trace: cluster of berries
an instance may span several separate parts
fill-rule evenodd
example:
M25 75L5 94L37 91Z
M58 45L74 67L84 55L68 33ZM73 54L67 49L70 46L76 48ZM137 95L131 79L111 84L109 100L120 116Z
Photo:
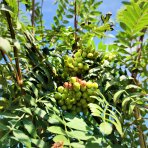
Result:
M71 77L69 82L65 82L63 86L59 86L57 89L57 92L55 94L55 98L57 101L62 110L67 111L69 111L75 114L81 112L82 112L86 113L88 109L88 103L92 103L96 100L90 96L95 96L97 91L98 91L98 84L95 82L89 82L91 81L86 82L85 80L82 80L76 77Z
M76 73L81 73L86 71L89 70L89 64L86 63L85 60L89 59L91 60L96 59L99 53L98 52L94 50L89 48L89 49L82 50L80 49L72 56L74 57L66 55L65 54L64 59L65 71L69 73L69 72L73 72L74 75L78 74Z

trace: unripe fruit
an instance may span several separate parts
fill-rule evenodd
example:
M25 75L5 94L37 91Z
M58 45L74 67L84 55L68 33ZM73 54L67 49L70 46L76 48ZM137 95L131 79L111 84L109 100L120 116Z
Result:
M83 109L88 107L87 102L86 102L82 104L82 107Z
M73 69L74 67L72 63L68 63L67 66L68 67Z
M63 109L61 110L67 110L67 108L64 104L61 108Z
M80 84L77 82L76 81L73 85L74 90L76 91L80 90Z
M78 63L82 62L83 58L82 57L78 57L74 59L76 60L75 61Z
M69 57L67 61L69 64L72 63L73 63L73 58L71 57Z
M68 95L69 90L66 88L64 88L63 93Z
M80 91L76 93L75 96L76 98L80 98L82 95L82 93Z
M64 89L64 87L63 86L59 86L58 88L58 92L63 93Z
M68 55L64 55L63 58L64 60L68 60L69 56Z
M73 61L73 65L75 68L78 64L78 62L77 61Z
M58 92L54 95L55 99L61 99L62 95L61 97L61 93L58 93Z
M95 82L92 84L93 88L97 89L98 88L98 84Z
M63 100L59 100L58 103L60 106L64 105L64 101Z
M67 97L67 94L62 94L62 98L64 101Z
M77 72L79 70L78 67L75 67L74 70L75 71Z
M87 59L88 58L92 59L93 58L93 54L92 53L88 53L87 55Z
M84 92L86 91L87 87L85 86L81 86L81 91Z
M87 89L88 96L89 95L93 95L94 91L95 90L89 89Z
M81 57L81 51L80 53L79 51L75 53L74 56L75 57Z
M83 64L82 63L78 63L78 68L81 69L83 68Z
M87 55L87 53L85 52L84 53L83 51L82 56L84 59Z
M87 88L91 88L92 86L92 82L87 82L86 84Z
M84 70L88 70L89 69L89 65L87 64L86 63L83 67Z
M68 105L67 108L68 109L72 109L72 105Z
M70 80L71 83L75 83L77 80L77 78L75 77L71 77Z
M70 101L70 104L75 104L76 102L76 101L73 97Z
M68 98L65 100L65 104L68 104L66 105L70 104L70 98Z
M88 95L85 91L82 96L83 96L83 98L87 99L88 97Z

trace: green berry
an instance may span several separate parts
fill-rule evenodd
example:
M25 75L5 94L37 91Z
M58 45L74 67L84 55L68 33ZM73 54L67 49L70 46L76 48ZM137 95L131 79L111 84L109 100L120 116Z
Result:
M61 97L61 93L58 93L58 92L54 95L55 99L61 99L62 95Z
M92 59L93 58L93 54L92 53L88 53L87 55L87 59L88 58Z
M59 100L58 103L60 106L64 105L64 101L63 100Z
M77 80L77 78L75 77L71 77L70 80L71 83L75 83Z
M64 87L63 86L59 86L58 88L58 92L63 93L64 89Z
M80 84L77 82L76 81L73 85L73 87L75 91L79 91L80 89Z
M88 70L89 69L89 65L87 64L85 64L83 68L85 69L83 70Z
M75 57L81 57L81 51L80 53L79 51L75 53L74 56Z
M67 108L64 104L61 108L63 109L61 110L65 110L63 111L67 110Z
M92 84L93 88L97 89L98 88L98 84L95 82Z
M78 63L78 68L81 69L83 68L83 64L82 63Z

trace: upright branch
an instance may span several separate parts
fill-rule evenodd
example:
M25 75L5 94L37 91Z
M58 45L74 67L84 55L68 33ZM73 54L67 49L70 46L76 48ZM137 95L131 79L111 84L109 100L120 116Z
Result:
M43 16L43 1L45 0L42 0L41 5L41 12L40 21L41 25L42 37L42 41L44 37L43 32L43 20L42 22Z
M31 20L32 26L32 30L33 36L35 32L34 28L35 26L35 0L32 0L32 9Z
M76 0L74 0L74 26L75 30L74 35L75 43L74 43L72 48L74 48L71 50L75 51L77 48L77 5Z
M144 134L141 127L138 122L137 123L137 127L139 134L138 132L139 136L139 140L141 148L147 148ZM143 35L140 36L139 39L140 44L138 48L137 47L137 52L138 56L136 57L136 61L139 62L140 62L142 49L143 42L145 31L146 33L146 29L144 29L142 30L143 34ZM137 122L139 118L140 120L141 114L140 116L140 111L138 107L135 107L134 114L134 115L136 119L136 120ZM138 70L134 71L136 70L132 71L132 76L134 80L134 82L137 86L138 84L138 82L136 78L138 73Z
M19 86L22 86L23 81L22 80L22 76L19 64L18 50L14 45L13 49L15 61L16 67L17 72L16 75L17 82ZM10 32L11 37L14 41L16 39L15 34L13 27L13 26L10 13L7 11L5 11L6 17ZM6 1L5 4L7 5Z

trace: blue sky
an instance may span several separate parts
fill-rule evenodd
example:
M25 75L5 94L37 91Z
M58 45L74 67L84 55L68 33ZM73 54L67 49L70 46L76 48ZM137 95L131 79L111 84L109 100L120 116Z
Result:
M122 5L122 0L112 0L114 1L108 0L103 0L103 3L100 5L99 10L104 14L109 13L107 12L111 12L112 14L111 21L112 19L114 23L117 20L115 20L117 12L121 7ZM53 22L53 18L56 14L56 5L54 5L54 0L44 0L43 9L43 20L44 18L46 28L50 28L50 26ZM118 24L116 24L114 28L115 30L111 32L114 35L118 32L116 31L120 29ZM115 38L108 38L103 41L106 43L112 43L114 39ZM130 0L126 0L124 1L128 1ZM39 0L38 0L38 1L42 2Z
M116 14L119 8L120 9L122 5L121 1L122 2L121 0L112 0L114 1L108 0L103 0L103 3L100 5L99 10L105 14L108 12L111 12L112 14L112 19L115 19ZM43 12L44 16L45 24L47 27L53 22L53 16L56 15L56 5L52 4L54 3L54 0L44 0L43 8ZM39 1L41 0L37 0ZM125 0L127 1L129 0Z

